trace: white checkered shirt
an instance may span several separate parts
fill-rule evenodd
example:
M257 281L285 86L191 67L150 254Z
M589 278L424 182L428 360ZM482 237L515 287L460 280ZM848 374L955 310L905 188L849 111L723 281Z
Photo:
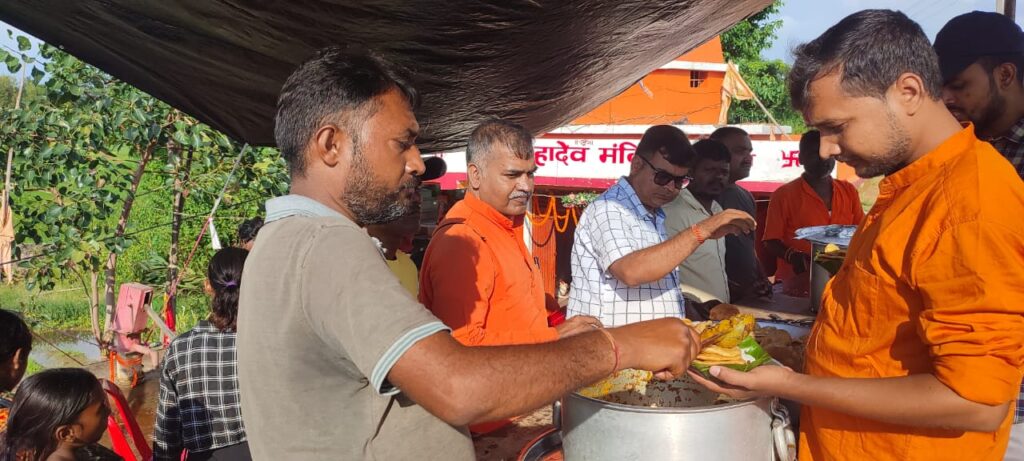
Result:
M180 461L182 449L187 449L193 453L231 446L247 440L241 416L236 354L236 333L232 331L221 332L208 321L200 321L192 330L178 337L171 343L161 368L160 388L156 426L154 432L154 460L169 460Z
M608 271L611 264L630 253L662 243L666 240L665 215L661 208L652 214L640 201L634 190L624 177L585 208L576 230L572 254L572 282L567 312L569 317L577 315L589 315L599 318L605 326L617 326L666 317L683 317L685 312L676 269L652 283L629 287L612 276Z
M1005 157L1010 161L1023 180L1024 178L1024 118L1021 118L1009 131L1005 136L1000 137L989 140L992 145Z

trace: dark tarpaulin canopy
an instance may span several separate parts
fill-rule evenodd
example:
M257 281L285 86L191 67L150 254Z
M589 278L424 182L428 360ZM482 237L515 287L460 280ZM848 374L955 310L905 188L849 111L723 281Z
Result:
M425 152L461 148L469 131L482 119L493 116L518 121L537 134L569 122L629 87L649 72L692 49L746 17L766 7L772 0L367 0L361 1L319 0L271 1L239 0L1 0L0 19L65 50L239 140L258 145L273 145L273 120L278 90L292 70L319 48L329 45L352 45L371 48L410 69L424 98L418 114L423 132L420 145Z

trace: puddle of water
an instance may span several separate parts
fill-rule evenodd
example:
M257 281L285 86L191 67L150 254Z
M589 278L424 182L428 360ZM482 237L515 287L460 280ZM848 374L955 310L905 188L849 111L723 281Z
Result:
M68 367L79 367L92 364L104 360L99 348L96 344L91 332L56 330L34 332L41 338L34 338L32 351L30 357L34 361L45 368Z

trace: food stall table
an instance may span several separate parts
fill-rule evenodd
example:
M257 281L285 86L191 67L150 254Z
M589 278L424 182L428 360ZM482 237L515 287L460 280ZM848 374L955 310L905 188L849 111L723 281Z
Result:
M776 289L771 300L759 300L737 303L732 303L743 313L747 313L759 319L774 319L786 321L814 321L815 313L811 312L808 298L795 297L784 294L780 289Z

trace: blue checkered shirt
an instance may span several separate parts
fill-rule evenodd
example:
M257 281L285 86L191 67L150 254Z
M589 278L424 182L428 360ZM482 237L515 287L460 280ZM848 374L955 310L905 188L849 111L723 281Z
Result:
M1024 118L1021 118L1009 131L1006 135L988 140L1003 156L1007 158L1014 167L1023 180L1024 178ZM1021 396L1024 397L1024 391Z
M589 315L599 318L605 326L617 326L666 317L683 317L685 312L677 271L673 270L655 282L630 287L613 277L608 270L612 263L633 252L659 244L666 240L665 215L661 208L652 212L645 207L630 184L623 177L587 207L580 218L575 234L571 260L572 282L567 312L569 317L577 315Z

